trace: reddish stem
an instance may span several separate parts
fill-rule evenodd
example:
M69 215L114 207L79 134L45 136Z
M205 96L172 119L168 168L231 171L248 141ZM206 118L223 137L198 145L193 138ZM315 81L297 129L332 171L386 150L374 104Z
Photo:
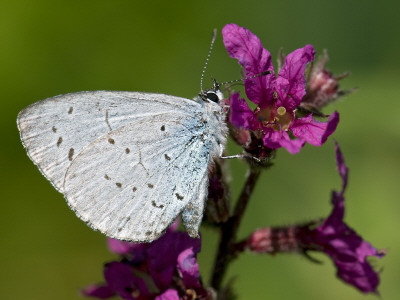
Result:
M235 256L234 245L236 241L237 232L246 208L261 172L260 168L251 167L236 205L232 216L220 227L221 231L219 246L214 265L211 282L211 286L217 291L221 290L221 285L228 266L231 261Z

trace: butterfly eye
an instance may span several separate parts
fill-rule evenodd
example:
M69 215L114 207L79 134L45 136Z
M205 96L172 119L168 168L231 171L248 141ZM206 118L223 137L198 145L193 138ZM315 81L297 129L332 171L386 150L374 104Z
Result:
M208 100L215 102L218 102L219 100L219 99L218 95L214 92L207 92L206 96Z

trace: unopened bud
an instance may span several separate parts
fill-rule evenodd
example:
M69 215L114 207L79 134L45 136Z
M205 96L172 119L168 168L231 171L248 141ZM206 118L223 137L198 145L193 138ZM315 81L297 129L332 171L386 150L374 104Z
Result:
M341 75L336 76L331 72L325 68L325 66L328 60L328 55L325 49L323 56L320 57L315 65L311 69L309 72L309 76L306 88L306 94L302 101L301 106L306 107L310 107L319 110L326 105L344 95L349 93L354 90L346 91L341 91L339 88L339 80L349 76L349 73L345 73Z

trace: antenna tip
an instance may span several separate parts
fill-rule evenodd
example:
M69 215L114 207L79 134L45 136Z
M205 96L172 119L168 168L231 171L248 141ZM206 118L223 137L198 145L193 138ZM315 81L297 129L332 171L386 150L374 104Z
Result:
M213 39L215 39L217 34L217 28L214 28L212 33Z

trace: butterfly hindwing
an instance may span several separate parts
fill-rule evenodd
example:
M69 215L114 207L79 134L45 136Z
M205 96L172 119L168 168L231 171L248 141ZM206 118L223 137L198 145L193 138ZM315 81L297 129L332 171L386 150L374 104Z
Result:
M87 146L75 157L67 171L64 186L65 195L69 204L79 217L108 236L120 239L139 241L151 241L160 236L165 230L186 207L197 212L197 220L186 227L193 227L196 235L198 226L196 221L200 224L208 181L209 147L198 136L202 134L201 122L191 116L176 112L171 114L143 117L138 121L133 122L99 137ZM200 203L200 207L193 207Z

